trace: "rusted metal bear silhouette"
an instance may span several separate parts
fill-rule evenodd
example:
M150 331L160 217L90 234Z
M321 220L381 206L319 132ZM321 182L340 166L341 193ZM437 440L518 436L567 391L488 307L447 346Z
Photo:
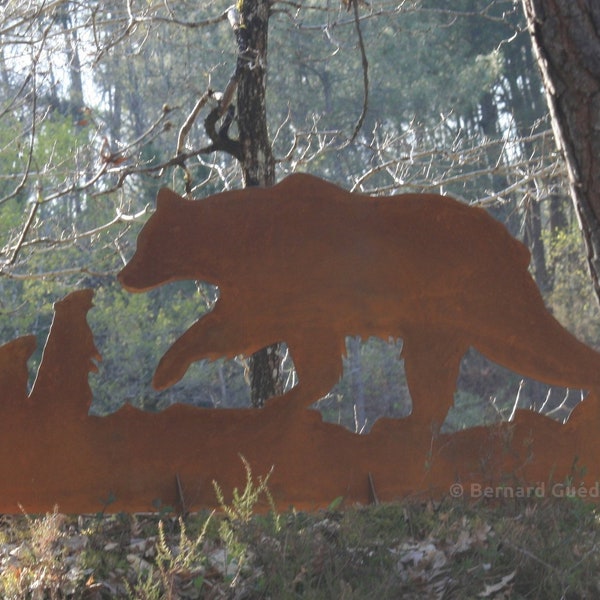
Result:
M548 486L567 480L597 492L600 479L600 397L598 393L600 355L577 341L552 318L527 270L529 252L483 211L439 196L415 195L379 198L356 195L308 175L293 175L274 188L222 193L202 201L185 201L166 189L160 193L158 208L140 234L137 252L119 277L130 290L143 290L174 279L199 278L218 284L222 294L213 311L202 318L169 349L156 371L155 384L162 388L179 379L193 360L246 353L281 339L289 343L300 377L299 385L263 411L202 409L178 403L156 414L125 405L105 418L87 414L93 399L87 377L101 359L85 316L92 307L92 290L78 290L55 304L55 314L33 389L29 394L27 361L35 348L35 337L25 336L0 347L0 512L46 512L58 504L64 512L143 511L174 505L182 511L219 504L210 482L216 479L228 495L245 480L239 454L245 457L255 473L273 472L268 485L278 506L310 510L341 496L350 502L387 501L409 496L443 497L457 481L469 497L469 483L504 486L508 481ZM428 426L441 422L452 400L459 360L469 345L516 371L557 385L590 388L590 393L564 425L532 411L517 410L511 422L432 436ZM366 436L322 420L317 411L300 410L328 391L340 374L345 335L402 336L408 381L414 403L414 415L407 419L379 419Z
M166 188L159 192L157 210L140 232L136 253L118 277L127 290L138 293L180 278L202 280L218 285L221 295L212 311L200 319L175 342L160 361L152 383L160 390L177 382L193 361L252 353L270 344L283 341L289 345L300 383L283 396L291 408L308 406L331 390L341 375L345 336L402 337L406 376L413 403L411 419L423 425L441 424L452 402L461 358L471 345L490 359L521 374L551 384L590 389L600 386L600 355L573 337L550 315L527 268L531 257L527 249L481 208L470 207L449 197L421 194L373 197L351 193L308 174L293 174L274 187L227 191L199 201L187 201Z

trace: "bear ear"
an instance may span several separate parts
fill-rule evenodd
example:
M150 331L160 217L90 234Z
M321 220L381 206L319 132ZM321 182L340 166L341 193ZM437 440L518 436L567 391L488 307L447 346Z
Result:
M171 189L164 187L159 190L157 197L157 209L165 209L170 207L174 204L183 200L184 199Z

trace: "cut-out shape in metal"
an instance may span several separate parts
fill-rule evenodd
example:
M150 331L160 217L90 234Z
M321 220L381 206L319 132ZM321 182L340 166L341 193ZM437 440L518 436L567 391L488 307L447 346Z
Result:
M212 311L198 321L176 341L161 360L153 381L161 389L180 379L192 361L247 354L279 340L289 344L300 384L262 409L217 410L175 405L160 413L145 413L127 405L106 418L87 415L93 397L86 379L100 357L85 317L92 304L92 291L77 291L55 305L55 316L32 393L27 395L27 360L35 347L33 337L20 338L0 348L0 448L0 512L50 511L56 503L64 512L145 511L168 505L187 510L216 504L212 479L228 492L244 483L243 455L257 475L274 468L269 487L279 507L316 508L342 495L349 501L391 500L414 494L444 496L459 482L466 494L483 486L543 486L548 493L568 476L591 489L600 476L599 403L600 355L577 340L552 317L528 271L529 251L483 211L441 196L413 195L379 198L351 194L315 177L297 174L270 188L253 188L222 193L200 201L185 201L166 189L159 193L157 210L139 234L137 252L118 277L129 291L141 291L178 279L202 279L219 286L220 297ZM368 435L358 435L323 421L317 412L305 409L330 390L340 376L345 335L402 337L406 373L414 408L409 418L377 421ZM565 425L529 411L517 411L513 422L443 435L437 432L451 404L461 358L470 346L514 371L550 384L591 390Z

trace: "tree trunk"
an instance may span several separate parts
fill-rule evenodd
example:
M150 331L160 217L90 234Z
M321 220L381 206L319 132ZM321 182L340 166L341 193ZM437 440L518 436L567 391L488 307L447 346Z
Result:
M556 140L566 160L571 194L586 244L590 272L597 297L600 301L600 50L600 5L597 0L522 0L535 53L542 75Z
M239 137L243 155L242 166L245 186L270 186L275 184L274 160L267 125L266 100L266 69L269 7L269 2L265 0L244 0L240 14L242 26L246 34L246 50L241 49L238 68L238 87L237 106Z
M267 126L266 97L266 70L269 11L269 0L240 0L237 4L240 22L236 30L239 54L236 75L238 87L237 94L237 106L239 139L242 155L241 161L245 186L272 186L275 182L275 163ZM261 407L268 398L282 393L281 362L279 347L275 345L258 352L250 358L249 364L252 406Z
M525 234L523 240L530 250L532 259L533 275L536 282L542 293L550 292L550 282L545 257L542 235L542 220L540 204L535 198L526 198L525 205Z

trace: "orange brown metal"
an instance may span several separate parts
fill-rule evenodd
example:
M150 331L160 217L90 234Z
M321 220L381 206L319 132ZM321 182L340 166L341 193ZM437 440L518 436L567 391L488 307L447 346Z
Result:
M438 497L450 493L459 482L467 494L484 486L508 485L524 494L533 485L538 493L561 492L560 484L570 477L593 498L600 475L600 355L575 339L549 314L527 269L529 252L484 211L435 195L417 195L377 198L355 195L309 175L293 175L272 188L227 192L199 201L185 201L166 189L159 194L158 209L140 233L136 254L118 277L127 290L142 291L174 279L203 279L220 286L220 298L212 312L200 319L169 349L159 364L153 383L160 388L174 384L194 360L247 353L280 340L288 343L299 377L299 385L261 409L213 410L177 404L160 413L146 413L126 405L106 418L87 415L93 398L87 379L100 357L85 317L92 305L92 291L76 291L55 305L55 316L31 394L27 394L27 360L35 348L33 336L20 338L0 347L0 512L44 512L58 505L63 512L148 511L167 505L189 510L216 505L213 479L228 493L244 484L243 454L255 474L264 475L274 466L269 486L279 507L317 508L342 495L349 502L369 503L373 484L380 502L416 495ZM331 388L341 374L341 359L346 335L402 337L406 375L415 409L407 419L377 421L368 435L357 435L327 422L308 407ZM518 411L512 422L490 427L477 427L450 435L437 432L452 401L460 359L470 345L509 369L551 384L591 390L565 425L529 411Z

